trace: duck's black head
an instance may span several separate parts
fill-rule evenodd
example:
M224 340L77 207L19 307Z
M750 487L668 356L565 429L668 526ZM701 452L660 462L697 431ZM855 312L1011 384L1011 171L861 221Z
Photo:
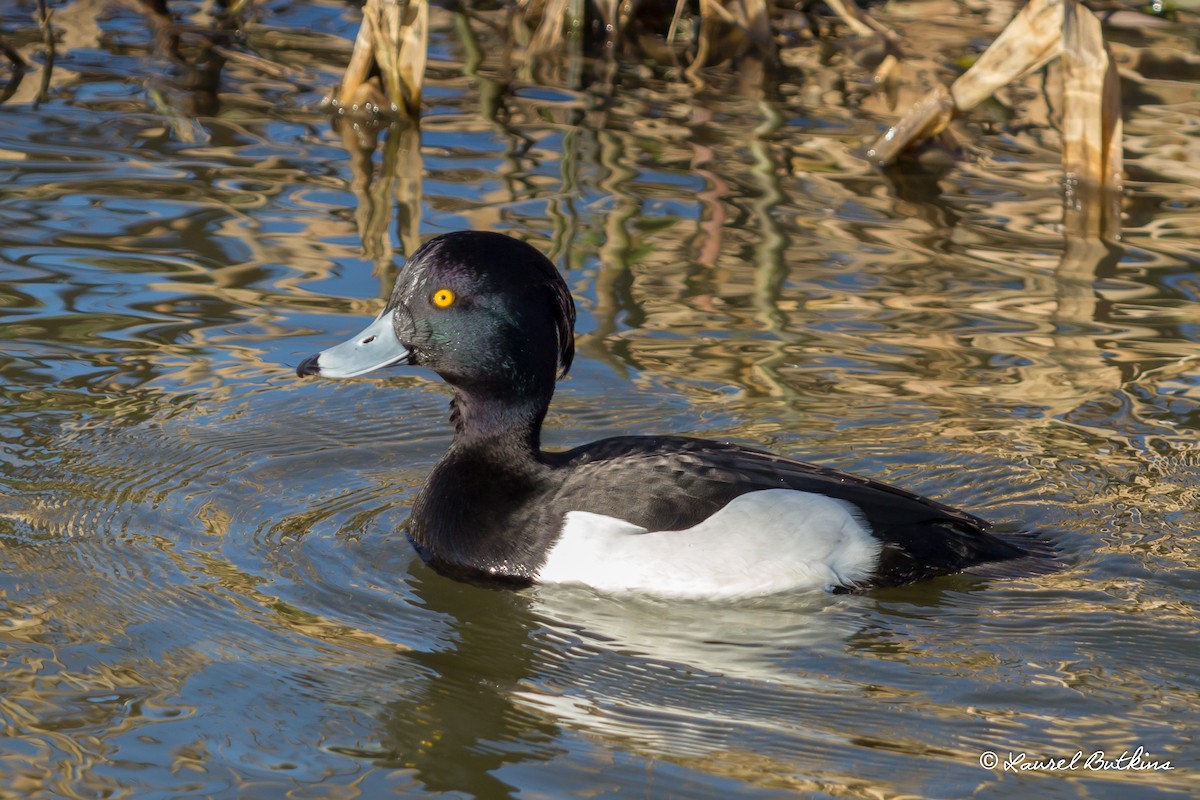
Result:
M395 364L420 365L434 370L453 386L460 401L494 403L536 401L548 403L556 378L566 373L573 359L575 308L568 288L554 265L532 246L502 234L466 231L440 235L421 246L401 269L386 308L365 330L348 341L303 360L297 371L300 376L352 377Z

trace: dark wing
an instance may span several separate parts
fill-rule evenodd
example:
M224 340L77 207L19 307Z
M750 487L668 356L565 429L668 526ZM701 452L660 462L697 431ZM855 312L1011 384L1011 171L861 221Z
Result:
M682 530L699 523L739 495L753 491L782 488L818 493L853 503L883 546L878 576L870 585L899 585L935 575L958 572L978 564L1014 559L1028 555L1024 549L989 533L990 522L888 484L738 445L679 437L620 437L603 440L561 453L547 454L549 465L567 467L560 491L549 501L555 515L578 509L616 517L651 530Z
M859 507L872 526L897 523L947 521L984 531L991 525L984 520L888 484L734 444L680 437L618 437L598 441L566 452L547 454L552 466L569 467L562 494L571 498L590 497L590 508L580 509L616 516L651 530L676 530L690 527L745 492L783 488L819 493L850 502Z

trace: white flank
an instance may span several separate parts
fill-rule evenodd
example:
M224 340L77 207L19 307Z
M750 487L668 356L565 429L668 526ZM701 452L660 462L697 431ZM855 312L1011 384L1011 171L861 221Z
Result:
M538 579L544 583L578 583L605 591L636 591L666 597L711 598L747 597L784 591L826 589L849 585L868 577L878 562L881 543L872 536L852 504L818 494L782 489L771 489L744 494L689 530L653 532L614 517L578 511L567 513L561 537L549 553Z

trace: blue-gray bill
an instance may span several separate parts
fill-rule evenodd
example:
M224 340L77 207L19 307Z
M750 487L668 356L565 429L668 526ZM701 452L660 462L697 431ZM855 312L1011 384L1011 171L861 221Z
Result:
M387 366L408 363L413 353L397 339L393 322L393 312L386 310L357 335L342 343L303 360L297 368L297 376L317 375L330 378L349 378L356 377Z

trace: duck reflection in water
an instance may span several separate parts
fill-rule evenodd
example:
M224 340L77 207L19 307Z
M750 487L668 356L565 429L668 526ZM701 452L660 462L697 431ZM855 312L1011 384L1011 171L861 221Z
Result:
M862 692L860 687L793 664L797 652L809 659L840 652L863 631L867 597L822 595L718 603L607 597L585 589L551 586L524 593L502 592L442 579L417 564L408 585L436 627L430 631L439 645L404 654L403 673L415 664L420 675L404 679L383 714L380 738L384 753L371 758L382 767L410 770L426 790L492 798L513 797L530 782L516 773L564 755L564 730L595 738L608 748L658 757L707 760L715 754L747 751L740 734L799 724L793 701L807 697L842 697ZM732 707L726 694L729 685L771 686L761 707L753 704L754 692ZM601 787L603 764L587 780ZM814 737L829 735L816 726Z
M516 797L517 787L502 778L506 766L552 759L561 750L560 731L554 720L513 702L520 686L535 670L531 638L537 623L529 611L530 598L520 594L495 592L445 581L427 572L423 581L419 573L411 586L433 615L447 620L450 627L442 633L447 646L405 654L422 674L414 691L408 690L387 705L382 721L381 742L387 754L376 760L381 766L414 770L414 777L432 792L466 792L467 796L495 798Z

